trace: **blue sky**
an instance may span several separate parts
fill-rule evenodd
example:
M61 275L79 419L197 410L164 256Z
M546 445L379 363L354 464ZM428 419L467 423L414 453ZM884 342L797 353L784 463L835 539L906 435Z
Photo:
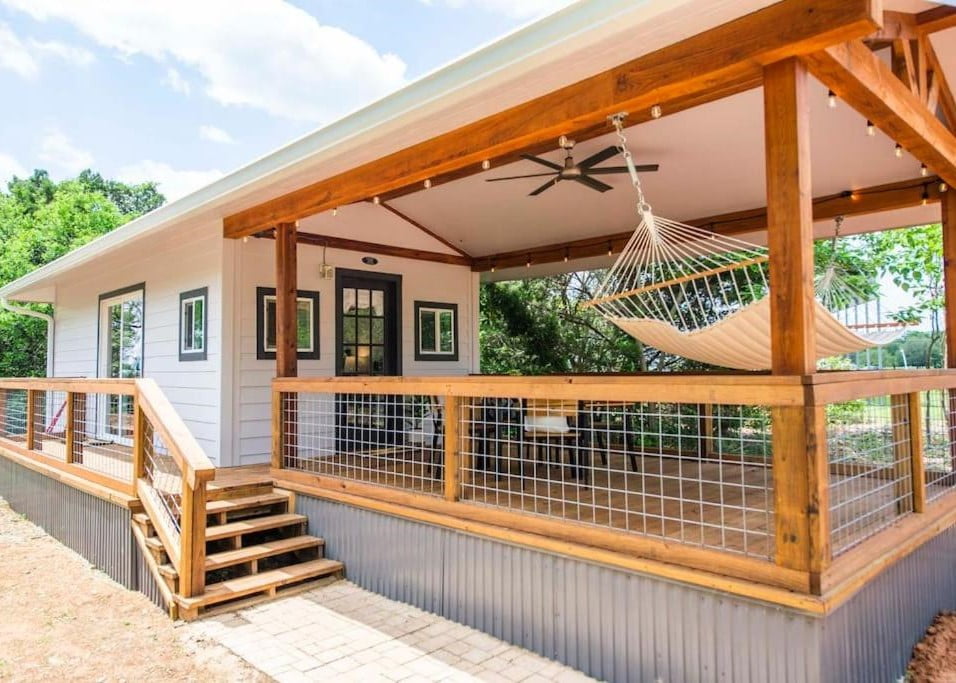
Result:
M0 117L0 181L43 167L59 180L88 167L126 181L156 180L168 198L175 198L282 145L523 24L569 3L565 0L0 0L0 86L4 111Z

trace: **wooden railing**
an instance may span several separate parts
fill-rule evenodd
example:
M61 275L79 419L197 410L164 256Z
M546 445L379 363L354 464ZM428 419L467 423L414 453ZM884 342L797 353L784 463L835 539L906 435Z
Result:
M74 485L96 487L97 493L112 492L129 500L139 498L179 575L179 594L187 598L203 593L205 570L206 484L215 476L215 469L157 384L150 379L0 379L0 447L26 463L39 466Z
M284 484L341 501L435 521L435 514L473 531L477 524L511 540L523 532L531 544L545 536L594 560L594 548L814 595L833 590L851 577L850 568L887 553L884 540L898 528L933 524L956 509L954 458L923 465L927 438L938 452L956 449L955 410L934 408L932 426L919 416L929 391L935 406L956 387L956 371L821 373L808 377L759 375L680 375L525 377L284 378L273 381L273 475Z

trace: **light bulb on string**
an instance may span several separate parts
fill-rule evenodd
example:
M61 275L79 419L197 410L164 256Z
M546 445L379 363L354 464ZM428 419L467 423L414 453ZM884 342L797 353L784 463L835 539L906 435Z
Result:
M866 125L866 131L868 136L874 137L876 133L876 129L874 124L869 120L867 120Z
M921 205L926 206L929 200L929 195L928 190L924 185L923 191L921 197Z
M894 151L895 156L898 158L902 158L903 156L903 148L900 143L896 143Z
M925 178L928 174L928 170L927 166L923 163L921 163L920 170L920 175Z
M832 90L828 90L828 104L829 108L836 108L837 104L837 96Z

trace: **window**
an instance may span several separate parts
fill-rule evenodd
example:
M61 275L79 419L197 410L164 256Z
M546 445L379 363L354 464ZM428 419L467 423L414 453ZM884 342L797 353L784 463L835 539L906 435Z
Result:
M207 359L207 310L208 288L201 288L180 294L180 314L179 355L180 361L195 361Z
M319 292L298 290L297 299L297 358L302 359L319 359ZM275 288L258 287L257 293L257 360L275 360L277 340L277 327L276 292Z
M415 301L415 317L416 321L415 336L415 360L443 360L454 361L458 360L458 308L456 304Z

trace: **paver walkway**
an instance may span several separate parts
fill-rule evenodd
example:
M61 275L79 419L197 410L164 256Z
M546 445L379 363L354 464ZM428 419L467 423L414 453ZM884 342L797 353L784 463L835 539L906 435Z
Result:
M592 681L579 672L478 631L362 589L344 580L307 592L192 623L187 627L221 644L269 676L281 681L329 680L382 681Z

